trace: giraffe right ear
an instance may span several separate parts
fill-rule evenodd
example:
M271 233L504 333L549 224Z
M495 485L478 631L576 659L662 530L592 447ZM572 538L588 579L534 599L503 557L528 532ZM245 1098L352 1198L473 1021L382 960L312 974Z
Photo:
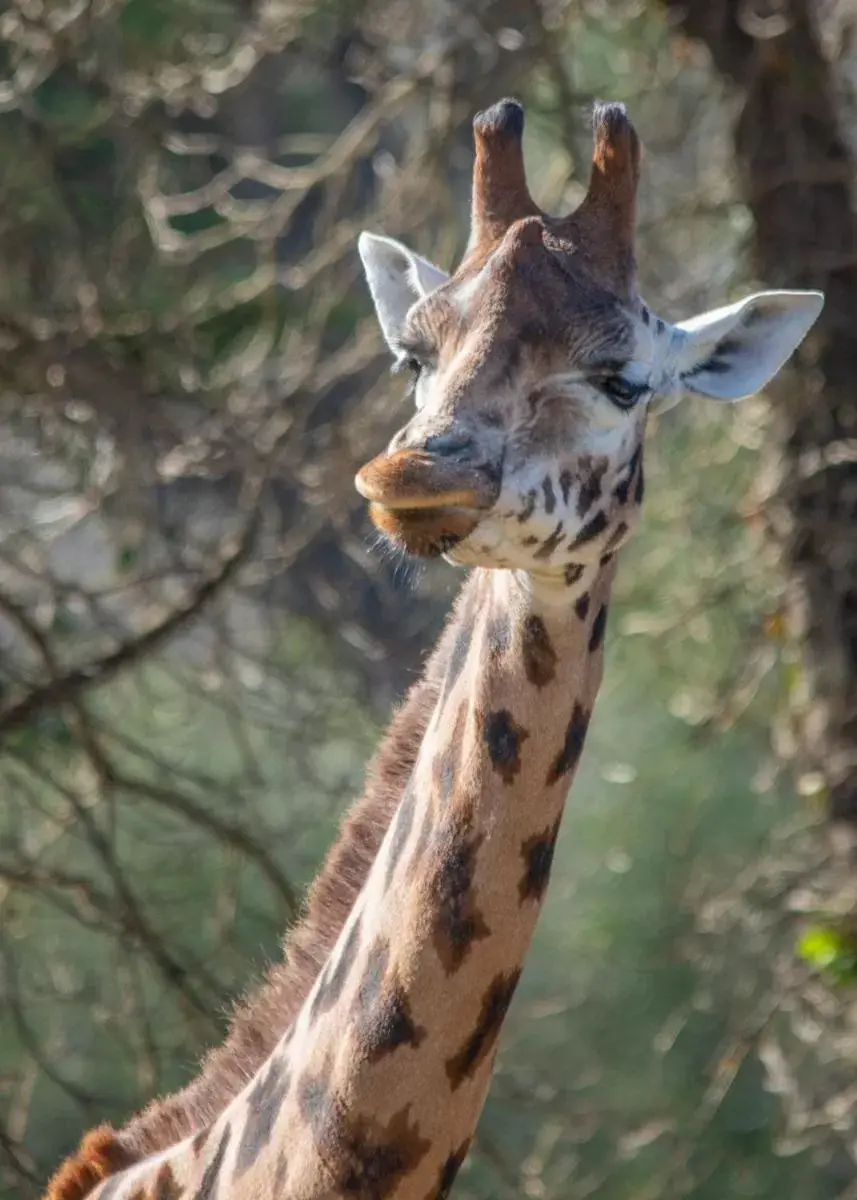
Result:
M394 239L364 232L359 236L358 247L369 287L383 333L388 345L398 353L397 345L402 333L407 313L416 301L427 295L449 279L447 274Z

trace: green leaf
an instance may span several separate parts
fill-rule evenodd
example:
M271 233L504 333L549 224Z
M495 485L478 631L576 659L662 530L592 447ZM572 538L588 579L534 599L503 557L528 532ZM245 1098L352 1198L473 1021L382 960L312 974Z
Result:
M800 938L798 945L798 952L801 958L819 971L828 968L835 964L845 951L844 938L835 930L828 927L813 927Z
M816 926L810 929L799 939L797 950L799 955L817 971L826 976L829 982L838 986L852 985L857 982L857 945L852 936L831 927Z

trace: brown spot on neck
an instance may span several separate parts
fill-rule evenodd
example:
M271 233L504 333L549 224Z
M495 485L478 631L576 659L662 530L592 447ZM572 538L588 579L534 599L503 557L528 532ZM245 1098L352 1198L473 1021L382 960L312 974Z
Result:
M370 1064L375 1065L400 1047L407 1046L417 1050L426 1036L426 1030L414 1023L408 998L399 978L395 964L391 964L389 944L379 938L371 948L358 994L356 1018L359 1052L364 1055Z
M231 1135L231 1128L228 1122L224 1128L214 1156L205 1169L198 1189L193 1200L213 1200L217 1197L223 1163Z
M165 1162L160 1166L155 1180L152 1200L181 1200L183 1190L178 1183L169 1162Z
M277 1120L289 1090L290 1078L288 1066L282 1058L275 1058L255 1083L247 1097L247 1114L236 1156L235 1173L238 1178L253 1166L261 1153L270 1142Z
M522 654L525 673L529 682L541 689L554 680L556 673L557 655L543 620L539 615L531 614L525 619L522 638Z
M474 879L477 855L484 838L482 833L471 834L465 824L456 824L448 833L439 835L432 851L435 860L430 864L425 883L435 911L433 927L433 943L446 974L451 976L462 967L474 943L489 937L490 931L478 906L474 888Z
M543 830L524 841L521 848L521 854L524 864L524 871L518 886L519 896L522 903L529 900L542 901L547 888L562 815L561 812L554 822Z
M492 766L501 777L506 785L511 785L521 769L521 746L530 736L528 731L514 720L511 713L505 708L487 715L484 720L484 739Z
M452 1090L456 1091L467 1078L471 1078L492 1052L495 1046L521 974L520 968L504 973L499 973L490 983L483 997L481 1009L474 1027L461 1046L458 1052L446 1062L446 1071Z
M566 730L564 741L548 773L546 784L552 786L571 773L577 766L583 747L589 723L589 714L579 702L575 702L571 718Z
M324 1074L303 1079L299 1089L301 1112L313 1132L317 1152L331 1181L330 1195L353 1197L357 1200L384 1200L395 1195L405 1178L417 1168L431 1147L431 1142L421 1136L418 1124L411 1120L410 1105L395 1113L385 1126L365 1115L349 1113L341 1097L331 1091L328 1079Z

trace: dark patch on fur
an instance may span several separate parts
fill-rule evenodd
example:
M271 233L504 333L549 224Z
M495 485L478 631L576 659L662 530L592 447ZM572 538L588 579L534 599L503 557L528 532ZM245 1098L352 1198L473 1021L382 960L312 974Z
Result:
M504 709L488 714L485 720L484 729L484 738L492 765L507 785L511 784L521 768L520 752L523 743L530 735L524 727L517 724L509 711Z
M468 713L468 704L463 700L459 705L453 725L445 742L444 750L435 756L432 766L432 779L435 798L441 802L438 810L449 804L452 799L458 770L460 750L463 742ZM415 866L424 850L433 821L432 806L425 806L426 814L414 858Z
M228 1122L224 1129L215 1153L204 1172L198 1189L195 1195L195 1200L212 1200L217 1193L223 1160L228 1146L231 1133L231 1128Z
M662 319L656 317L656 330L658 335L662 335L665 329L665 325Z
M404 1044L417 1049L426 1036L426 1030L416 1025L411 1014L408 998L394 967L390 968L390 951L388 942L378 938L370 950L365 974L361 982L357 1001L358 1011L358 1033L361 1049L370 1063L374 1065Z
M604 603L600 608L594 620L588 645L588 649L590 653L594 653L603 643L608 613L608 606Z
M605 551L609 553L615 550L624 540L628 532L628 527L627 522L619 522L608 540L605 547Z
M521 853L525 866L524 872L519 884L519 895L521 903L533 899L540 901L543 897L548 884L561 819L559 815L554 823L541 832L524 841L521 848Z
M447 699L459 677L466 661L473 634L473 615L469 612L462 615L452 642L446 669L441 698L441 704Z
M584 545L601 534L607 526L607 519L603 511L599 511L591 520L584 525L576 537L569 545L569 549L574 550Z
M582 519L601 494L603 471L592 470L581 485L577 502L577 513Z
M643 502L645 488L644 479L644 470L642 462L639 468L634 496L634 500L637 505L639 505Z
M289 1090L290 1078L287 1064L281 1058L272 1060L265 1074L258 1078L247 1098L247 1118L236 1155L235 1172L237 1178L242 1175L255 1163L263 1149L270 1143L276 1121Z
M433 926L433 941L440 960L448 977L458 971L466 959L474 942L484 939L491 934L476 903L473 886L477 853L485 836L481 834L469 835L466 828L455 827L440 848L437 862L429 875L429 885L436 914Z
M556 549L561 540L564 527L564 521L559 521L555 529L544 541L539 549L535 551L533 557L538 560L548 559Z
M580 580L585 572L585 567L583 564L571 563L566 565L564 575L566 585L572 586Z
M559 481L562 497L564 504L568 504L570 492L573 480L573 476L570 470L564 469L560 474Z
M545 504L545 511L548 515L552 514L556 506L556 499L552 481L549 475L546 475L542 483L542 489L544 494Z
M529 615L525 620L522 639L522 651L525 674L530 682L538 688L544 687L555 678L556 672L557 655L542 619L536 615Z
M537 498L537 493L535 489L531 489L527 493L524 499L524 505L517 518L520 523L526 522L532 515L534 511Z
M638 446L628 463L621 480L614 490L613 497L623 505L627 503L631 483L641 456L641 447Z
M641 316L644 324L648 327L650 320L650 312L644 305L641 310Z
M581 620L585 620L588 614L590 606L590 596L588 592L584 592L577 600L575 604L575 613Z
M550 786L556 783L576 767L582 751L589 722L589 715L578 702L575 702L572 716L567 728L563 745L547 775L546 784Z
M616 486L613 493L614 497L620 504L624 505L627 503L631 480L630 474L623 477L621 481Z
M331 1195L352 1197L356 1200L385 1200L399 1192L403 1180L417 1168L431 1146L430 1141L420 1136L418 1125L411 1123L409 1106L398 1111L385 1126L364 1115L349 1115L341 1099L331 1092L325 1077L303 1079L300 1092L301 1111L313 1131L317 1153L331 1177Z
M416 792L412 781L405 788L394 822L391 839L385 871L385 889L389 887L397 866L400 861L412 829L417 805Z
M285 1186L288 1170L288 1158L285 1151L280 1151L275 1167L272 1184L272 1194L275 1198L280 1196Z
M456 754L452 745L448 745L443 752L435 756L432 766L432 776L435 794L444 804L448 804L452 797L455 779Z
M459 1171L465 1160L472 1140L468 1138L460 1145L458 1149L448 1156L441 1168L436 1189L429 1194L428 1200L448 1200L453 1185Z
M322 975L317 992L312 1003L310 1015L313 1021L326 1012L339 1000L350 970L354 962L359 944L360 934L360 923L359 918L350 929L335 968L332 968L329 960Z
M205 1127L196 1134L192 1141L192 1152L196 1158L200 1155L207 1142L210 1131L210 1127Z
M159 1169L154 1184L152 1200L180 1200L184 1189L178 1184L171 1166L168 1162L164 1162Z
M484 995L480 1013L475 1027L458 1052L446 1062L446 1072L454 1092L467 1078L472 1077L479 1066L491 1054L499 1035L521 973L519 968L507 973L499 973L490 984Z

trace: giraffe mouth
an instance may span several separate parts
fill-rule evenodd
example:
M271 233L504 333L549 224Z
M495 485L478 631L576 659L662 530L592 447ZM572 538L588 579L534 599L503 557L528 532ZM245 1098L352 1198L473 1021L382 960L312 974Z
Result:
M433 558L441 556L467 537L478 525L482 514L472 509L453 505L425 506L414 508L392 508L374 501L369 507L369 515L375 527L393 545L416 557Z
M422 557L436 557L446 552L472 532L486 511L493 507L500 489L500 472L417 450L401 450L390 454L379 455L358 472L355 482L357 490L370 502L369 515L376 528L396 546L411 554Z

